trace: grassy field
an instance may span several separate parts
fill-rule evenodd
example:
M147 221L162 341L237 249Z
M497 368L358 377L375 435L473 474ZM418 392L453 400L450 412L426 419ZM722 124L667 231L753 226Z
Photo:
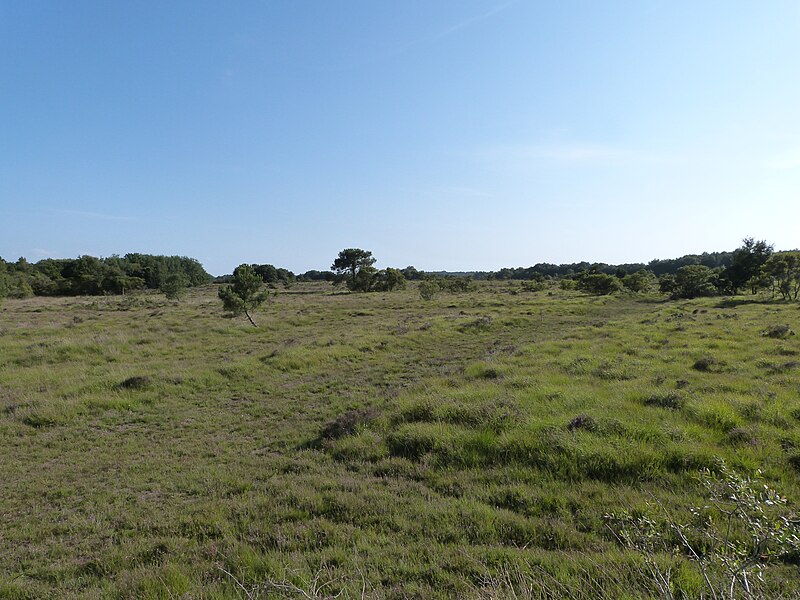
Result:
M224 319L215 288L196 290L179 304L157 296L7 300L0 308L0 598L227 598L286 597L507 597L515 585L534 597L637 598L656 594L639 554L622 547L606 524L605 514L622 510L646 512L657 502L678 519L690 519L689 509L706 501L697 477L700 468L715 468L718 456L743 474L763 469L765 480L793 501L800 501L800 339L784 331L764 335L774 325L800 331L799 305L739 298L668 302L658 298L590 297L562 290L524 292L519 284L503 283L422 301L414 288L396 293L347 294L323 284L302 284L281 293L256 315L257 330L242 319ZM767 568L768 595L798 593L797 555ZM703 590L699 572L689 561L679 561L672 576L690 596Z

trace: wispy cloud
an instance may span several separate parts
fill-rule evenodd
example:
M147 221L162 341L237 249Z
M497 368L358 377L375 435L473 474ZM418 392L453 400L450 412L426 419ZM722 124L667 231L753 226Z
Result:
M420 41L437 41L446 37L462 29L466 28L491 17L505 10L514 4L519 0L511 0L493 8L485 13L468 18L449 27L432 36Z
M112 215L86 211L82 211L63 209L52 209L52 212L57 214L75 216L91 219L117 221L131 221L135 220L134 218L122 215Z
M475 25L494 16L510 7L520 0L511 0L502 3L483 13L467 18L445 28L433 34L410 41L391 51L386 54L381 54L373 56L366 62L371 63L377 63L382 61L400 56L417 47L437 42L459 31ZM335 70L340 70L344 67L340 68Z

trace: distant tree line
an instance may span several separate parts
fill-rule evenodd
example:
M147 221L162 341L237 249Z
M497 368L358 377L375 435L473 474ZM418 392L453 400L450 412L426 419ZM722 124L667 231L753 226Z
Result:
M352 291L366 292L375 291L391 291L404 288L406 284L406 279L402 271L394 268L379 270L373 266L376 261L371 252L357 248L348 248L340 251L332 266L333 280L335 284L343 283Z
M292 285L297 281L302 279L298 278L292 271L269 264L251 264L249 265L240 265L237 269L247 266L256 276L260 277L262 282L273 286L276 284L282 284L288 287ZM234 282L236 273L234 270L234 274L219 276L214 279L215 283L229 284Z
M177 295L181 289L208 283L212 278L197 260L188 257L155 255L132 253L122 257L116 256L101 258L86 255L75 259L45 259L32 264L22 257L15 262L8 262L0 258L0 295L21 298L31 296L64 296L122 294L127 291L145 288L168 290Z
M733 260L735 252L715 252L696 255L687 255L673 259L655 259L647 263L629 263L617 265L585 262L557 264L545 263L539 263L529 267L503 268L497 271L476 271L471 274L476 279L499 280L542 280L546 278L554 278L573 277L586 272L614 275L621 278L628 274L644 270L652 272L655 276L661 276L667 274L676 274L681 267L692 265L700 265L712 268L727 268Z
M498 271L458 273L420 271L414 267L377 269L371 252L357 248L348 248L341 251L328 271L310 270L298 276L287 269L268 264L239 265L240 272L248 274L248 286L254 278L271 287L280 284L289 287L297 281L326 281L344 285L353 292L390 291L403 288L408 280L423 282L422 295L431 297L438 291L460 292L470 290L472 280L523 280L526 292L540 290L550 281L557 281L563 289L576 289L594 295L604 295L623 290L634 293L659 291L675 299L722 295L734 295L744 291L754 294L764 290L788 300L800 299L800 251L774 252L773 246L765 241L745 237L742 246L733 251L688 255L675 259L616 265L583 262L560 265L541 263L525 268L505 268ZM121 294L136 289L159 289L171 298L177 298L184 288L205 284L213 279L196 259L185 257L132 253L104 258L84 256L74 259L45 259L33 264L21 258L15 262L0 261L0 297ZM235 275L227 275L213 280L219 283L235 284Z
M613 275L594 267L573 276L574 287L590 294L603 295L624 289L634 292L652 291L657 284L658 290L674 299L729 295L735 295L744 291L754 294L766 290L785 300L797 300L800 295L800 251L775 252L772 245L763 240L758 241L752 238L745 238L741 247L730 253L730 258L725 259L726 265L712 267L706 264L688 262L678 267L674 272L663 272L659 278L652 269L641 269L631 274L618 269Z

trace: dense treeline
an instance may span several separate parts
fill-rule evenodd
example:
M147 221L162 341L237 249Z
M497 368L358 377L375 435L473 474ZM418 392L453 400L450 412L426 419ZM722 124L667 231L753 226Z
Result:
M530 267L504 268L497 271L485 271L472 273L475 279L515 280L541 280L545 278L555 278L572 277L584 272L603 273L620 277L643 270L649 270L657 276L668 274L676 275L679 268L690 265L700 265L712 268L724 268L730 265L734 256L734 252L714 252L697 255L687 255L673 259L655 259L647 263L630 263L617 265L585 262L559 264L539 263Z
M738 294L743 291L755 294L764 290L770 291L773 297L780 295L783 300L797 300L800 295L800 251L774 252L773 246L762 240L758 242L752 238L745 238L741 247L731 253L726 266L712 266L690 262L681 266L673 273L667 272L658 277L654 270L644 269L629 274L619 270L613 275L595 268L577 274L574 278L574 284L578 289L591 294L604 295L626 288L634 292L652 291L657 283L658 290L674 299Z
M299 280L302 281L307 279L298 278L292 271L269 264L252 264L247 266L266 283L272 285L280 283L286 286L290 286ZM219 283L228 284L234 282L234 274L215 277L214 283Z
M45 259L33 264L22 258L14 262L7 262L0 258L0 296L23 297L34 295L45 296L122 294L129 290L142 289L177 289L209 283L211 277L196 259L177 256L161 256L131 253L123 257L115 256L100 258L86 255L75 259Z
M521 280L533 290L545 285L546 280L559 280L562 287L573 288L592 294L610 294L623 289L635 293L658 291L675 298L737 294L744 290L754 294L761 290L770 290L773 296L796 300L800 297L800 252L775 252L768 242L745 238L741 247L731 252L719 252L688 255L673 259L617 265L584 262L564 264L539 263L527 268L506 268L490 272L450 273L421 271L412 266L401 269L375 269L371 252L354 248L342 250L329 271L311 270L298 275L287 269L268 264L247 265L263 282L273 287L278 284L288 287L299 281L327 281L345 285L353 291L388 291L402 288L408 280L438 281L431 294L440 289L459 290L468 285L470 280ZM135 289L159 289L169 297L178 297L184 288L208 283L213 279L196 259L185 257L132 253L106 258L84 256L74 259L45 259L33 264L21 258L15 262L7 262L0 258L0 297L121 294ZM216 283L233 283L233 275L214 278Z
M602 273L619 277L645 270L659 277L668 274L675 275L681 267L693 265L700 265L711 268L727 268L733 260L734 252L714 252L695 255L687 255L673 259L655 259L647 263L629 263L617 265L602 263L583 262L558 264L538 263L529 267L503 268L497 271L479 271L461 272L439 271L422 271L410 266L398 270L405 280L412 281L437 278L467 277L477 280L519 280L542 281L546 279L576 278L583 273ZM281 283L288 284L307 281L336 281L341 278L333 270L310 270L298 275L286 269L277 268L272 265L255 265L250 265L260 274L266 283ZM220 283L230 283L232 276L226 275L214 279Z

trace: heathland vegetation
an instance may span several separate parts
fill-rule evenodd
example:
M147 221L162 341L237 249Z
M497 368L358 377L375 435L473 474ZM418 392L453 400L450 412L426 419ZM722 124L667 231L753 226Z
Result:
M626 267L591 266L516 279L376 269L369 251L344 249L330 269L308 278L268 265L242 265L217 285L192 259L127 255L123 258L1 263L3 287L12 292L0 308L0 476L4 482L0 502L0 598L227 598L308 597L429 598L795 598L800 590L796 509L800 496L800 358L797 256L749 239L714 266L694 260Z
M495 272L472 272L455 274L444 272L427 273L414 267L377 269L371 252L357 248L342 249L328 271L310 270L298 276L290 270L269 264L240 265L239 269L246 268L272 288L279 284L287 288L298 282L327 281L360 292L403 290L407 281L423 280L433 282L422 286L422 296L430 296L440 289L467 291L473 280L526 280L526 291L542 289L547 281L559 280L563 289L576 288L593 295L604 295L625 290L634 293L647 293L657 289L675 299L738 294L744 288L754 295L765 289L785 299L797 299L800 292L800 251L776 252L768 242L745 238L741 247L734 251L687 255L677 259L651 261L646 265L642 263L618 265L586 262L556 265L542 263L526 268L505 268ZM159 289L171 299L178 298L184 289L208 283L212 279L196 259L174 256L158 256L135 253L105 258L82 256L76 259L45 259L33 264L22 258L12 263L0 259L0 297L121 294L140 289ZM215 283L233 283L236 273L215 278Z

